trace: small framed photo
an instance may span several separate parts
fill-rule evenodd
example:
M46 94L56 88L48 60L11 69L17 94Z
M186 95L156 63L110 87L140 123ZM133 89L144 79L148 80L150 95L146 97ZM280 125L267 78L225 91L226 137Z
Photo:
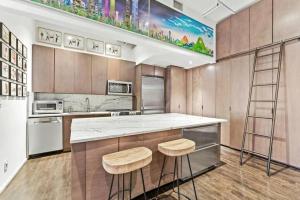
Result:
M26 59L27 57L27 47L23 45L23 55Z
M17 65L17 53L12 49L10 49L10 62L15 65Z
M18 39L17 40L17 49L18 53L22 54L23 52L23 46L22 42Z
M17 58L17 66L21 68L23 67L23 59L22 58L18 53Z
M25 96L26 98L27 90L26 86L23 86L23 92L22 93L24 98Z
M64 47L75 49L84 50L84 39L83 37L70 34L65 33L64 36Z
M10 90L9 86L9 82L2 80L0 80L0 95L5 96L9 96Z
M15 67L11 66L10 67L10 79L16 81L17 79L17 71Z
M117 57L121 57L121 46L119 45L110 44L106 44L106 48L105 49L106 55Z
M38 28L38 38L37 38L39 42L50 44L58 46L61 46L62 42L62 33L57 31L52 30L39 27Z
M27 76L24 72L23 75L23 82L22 80L23 84L27 84Z
M0 57L8 61L9 61L9 57L10 59L9 54L9 47L5 44L1 42L0 45L1 46L0 51Z
M93 52L99 54L103 54L104 52L104 42L96 40L90 39L88 37L87 42L87 51Z
M10 32L8 28L2 23L0 23L0 38L5 42L6 42L8 45L10 41L9 40Z
M17 85L14 83L10 83L10 96L17 96Z
M18 97L22 97L23 96L22 92L23 94L23 90L22 85L17 85L17 95Z
M10 46L15 49L17 49L17 40L16 36L12 33L10 31Z
M23 70L27 71L27 62L24 58L23 61L23 67L22 65Z
M17 71L17 82L23 83L21 82L23 82L22 71L18 70Z
M5 78L9 78L9 65L8 64L1 61L0 62L0 76Z

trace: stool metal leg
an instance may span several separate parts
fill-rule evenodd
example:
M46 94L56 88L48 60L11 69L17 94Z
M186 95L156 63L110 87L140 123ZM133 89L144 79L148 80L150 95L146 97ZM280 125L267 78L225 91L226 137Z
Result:
M195 187L194 178L192 171L190 161L189 156L187 153L187 157L190 173L190 174L192 178L192 182L194 191L195 199L198 200L196 191Z
M125 198L125 187L124 189L125 185L125 178L123 173L122 175L122 180L123 178L122 183L122 200L126 199Z
M159 192L162 176L163 178L163 173L165 165L166 160L166 156L164 156L163 163L160 175L158 186L156 196L160 195L159 194Z
M132 172L130 172L130 188L129 199L131 200L132 186Z
M110 200L112 191L112 189L114 181L114 176L113 174L112 179L109 193L108 200Z
M179 176L179 170L178 163L178 159L176 156L175 161L176 165L175 163L176 167L177 178L176 182L177 180L177 185L178 191L177 192L178 196L178 200L180 200L180 191Z
M147 200L146 192L144 179L142 167L140 170L141 174L143 187L144 195L144 199Z

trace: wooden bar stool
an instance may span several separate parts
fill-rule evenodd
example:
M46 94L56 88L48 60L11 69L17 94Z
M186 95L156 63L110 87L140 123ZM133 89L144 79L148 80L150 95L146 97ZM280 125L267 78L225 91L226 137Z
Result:
M164 158L161 172L158 186L157 191L157 197L159 194L159 190L161 182L161 179L168 174L164 174L164 169L166 161L167 156L170 157L175 157L174 171L173 174L173 185L175 180L175 172L177 177L177 182L176 180L178 191L177 189L178 199L180 200L181 195L188 199L190 199L189 197L185 195L180 193L179 176L178 157L187 156L188 163L193 186L194 194L196 200L198 199L195 187L194 178L192 171L189 156L190 152L191 154L195 149L195 142L187 139L177 139L179 140L175 140L163 143L158 144L158 151L162 153L164 156ZM174 185L173 186L173 191L175 191L174 189Z
M150 164L152 160L152 152L150 149L143 147L137 147L139 148L134 148L105 155L103 156L102 160L102 164L105 170L110 174L112 174L112 179L109 194L108 200L110 200L116 195L118 195L118 199L119 199L119 195L121 191L119 189L119 181L118 184L118 191L112 195L112 189L114 181L114 176L118 174L118 181L119 179L119 175L122 175L123 179L122 184L123 184L122 195L122 200L124 200L125 194L124 196L125 191L129 191L129 196L131 200L132 180L132 172L138 170L140 170L141 174L144 194L144 198L147 199L143 172L142 168ZM124 189L125 182L124 180L124 176L126 173L130 173L130 189Z

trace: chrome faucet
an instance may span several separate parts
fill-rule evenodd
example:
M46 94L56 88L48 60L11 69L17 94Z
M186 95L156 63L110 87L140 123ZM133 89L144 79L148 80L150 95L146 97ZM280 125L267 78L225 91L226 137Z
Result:
M88 97L85 99L85 101L87 105L87 112L90 112L90 101Z

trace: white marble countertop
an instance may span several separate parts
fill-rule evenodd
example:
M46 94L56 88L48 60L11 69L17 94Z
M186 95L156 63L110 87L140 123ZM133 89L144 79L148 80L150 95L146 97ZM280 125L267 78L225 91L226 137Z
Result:
M164 114L144 115L109 117L94 118L78 119L73 119L71 127L71 144L75 143L79 143L93 141L126 136L135 135L154 132L165 131L169 130L202 126L226 122L226 120L213 118L208 118L204 117L181 114L173 113L168 113Z

